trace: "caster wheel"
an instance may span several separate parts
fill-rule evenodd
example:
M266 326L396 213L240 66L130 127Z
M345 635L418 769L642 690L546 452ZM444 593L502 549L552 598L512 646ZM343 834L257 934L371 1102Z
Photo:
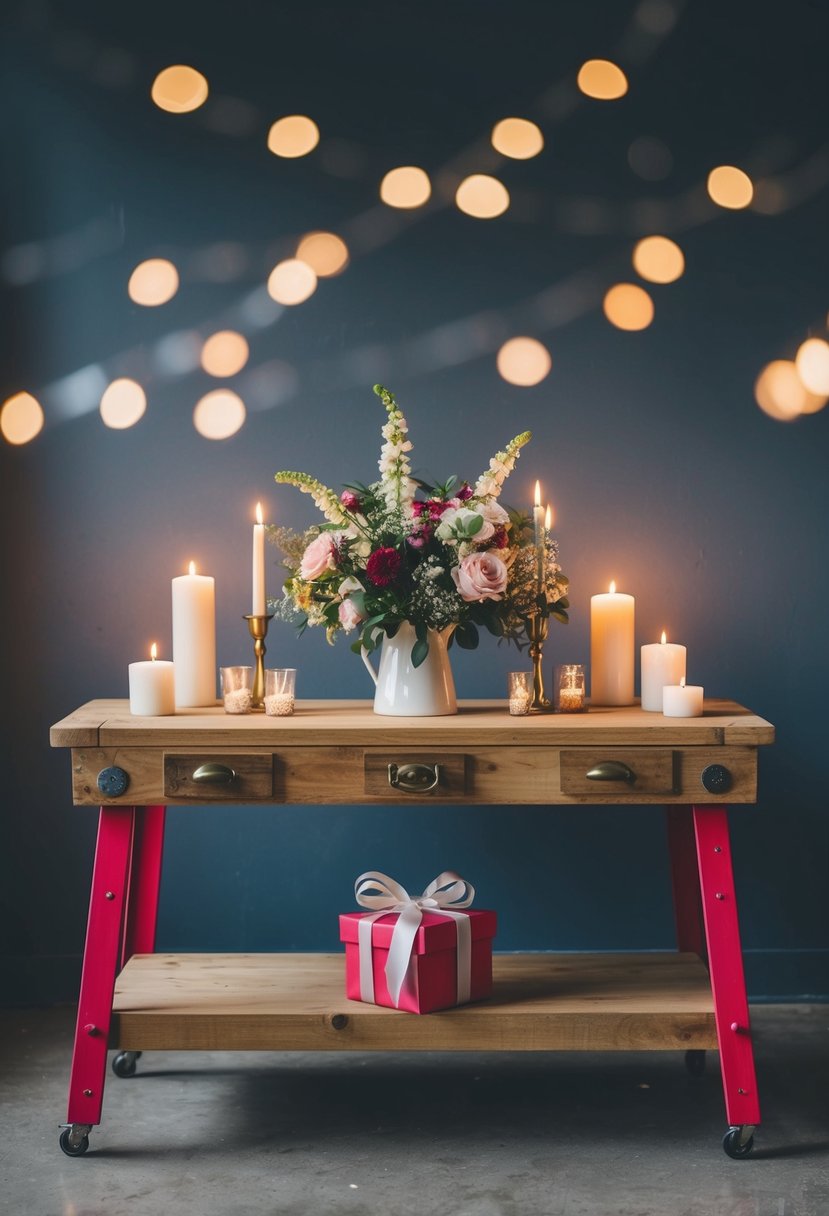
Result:
M741 1143L741 1135L744 1129L738 1125L728 1129L723 1139L723 1149L727 1156L738 1161L748 1157L752 1150L754 1143L753 1133L745 1142Z
M134 1076L136 1072L136 1063L138 1056L142 1053L138 1052L123 1051L115 1055L112 1061L112 1070L117 1077L124 1078L128 1078Z
M690 1075L695 1076L699 1076L703 1075L706 1069L706 1052L703 1050L689 1050L685 1052L685 1066Z
M83 1135L74 1145L71 1141L72 1129L67 1127L61 1133L59 1140L60 1147L64 1154L71 1157L78 1157L84 1155L87 1151L89 1147L89 1140L88 1135Z

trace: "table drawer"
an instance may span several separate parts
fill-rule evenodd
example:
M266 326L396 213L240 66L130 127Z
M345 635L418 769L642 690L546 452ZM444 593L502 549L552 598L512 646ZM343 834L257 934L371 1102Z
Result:
M562 749L560 755L560 783L562 793L570 795L603 795L619 793L626 795L669 795L678 791L678 754L669 748L591 748Z
M164 753L163 762L164 796L177 800L188 799L197 802L222 802L269 798L273 792L273 755L267 752L187 753Z

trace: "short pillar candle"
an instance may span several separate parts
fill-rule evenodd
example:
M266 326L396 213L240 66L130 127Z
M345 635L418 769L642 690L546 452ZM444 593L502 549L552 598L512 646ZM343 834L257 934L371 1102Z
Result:
M704 690L702 686L687 686L683 677L678 686L664 686L663 691L663 714L667 717L697 717L703 715Z
M156 660L157 647L154 642L151 647L151 660L130 663L128 669L130 713L137 716L167 716L175 713L174 666L173 662Z
M635 601L633 595L617 593L615 583L611 581L609 593L591 596L591 704L604 706L631 705L634 700L634 619Z
M686 676L686 646L667 642L666 632L662 632L661 643L642 645L641 650L641 709L651 712L663 712L663 688L668 685L675 686Z

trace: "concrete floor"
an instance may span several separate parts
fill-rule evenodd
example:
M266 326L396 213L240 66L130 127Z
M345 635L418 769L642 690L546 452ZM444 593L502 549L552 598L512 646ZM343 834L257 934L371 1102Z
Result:
M58 1150L58 1124L62 1122L74 1015L68 1009L0 1012L0 1101L3 1111L0 1211L18 1216L161 1216L179 1212L205 1216L558 1216L829 1216L829 1006L758 1007L753 1011L764 1122L749 1160L730 1161L719 1148L725 1120L715 1052L703 1077L688 1076L680 1055L665 1053L571 1055L316 1055L201 1053L144 1053L135 1079L108 1078L103 1124L93 1131L88 1155L70 1160Z

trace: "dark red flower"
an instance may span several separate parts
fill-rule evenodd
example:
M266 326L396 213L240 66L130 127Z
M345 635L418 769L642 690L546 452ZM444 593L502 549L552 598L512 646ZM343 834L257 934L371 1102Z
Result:
M340 496L340 500L345 509L354 513L359 513L362 509L362 505L361 500L358 495L349 490L344 490Z
M509 542L507 532L504 527L497 527L490 542L491 547L502 549L508 547Z
M465 481L459 491L457 492L456 497L462 502L468 501L472 496L474 491L470 485Z
M442 515L452 504L448 501L432 499L427 502L426 506L428 509L431 520L439 519Z
M412 503L412 512L415 517L420 517L428 511L428 505L424 502L417 500Z
M400 554L392 547L383 547L371 553L366 564L366 573L371 582L377 587L385 587L393 583L399 573L402 561Z
M411 533L407 538L409 545L416 549L420 549L424 547L432 537L432 529L429 524L425 524Z

